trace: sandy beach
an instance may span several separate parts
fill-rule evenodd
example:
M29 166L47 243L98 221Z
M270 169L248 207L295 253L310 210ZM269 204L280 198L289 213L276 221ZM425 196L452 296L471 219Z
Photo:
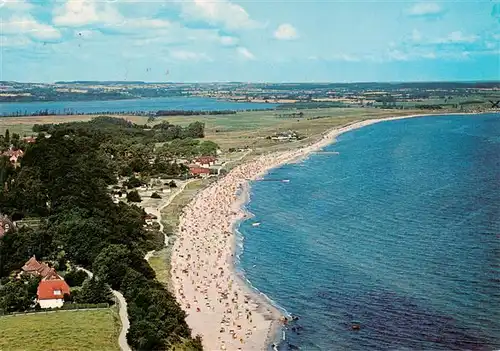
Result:
M234 261L235 243L234 224L248 215L242 210L242 205L246 200L244 196L238 196L247 185L249 180L254 180L263 176L271 169L287 163L299 160L335 141L336 137L345 132L383 121L414 117L418 116L404 116L391 118L366 120L343 127L330 130L317 142L297 150L263 155L235 168L224 177L198 194L184 210L180 220L178 236L173 248L172 261L172 278L176 297L187 314L187 321L194 333L202 335L204 348L209 351L220 350L265 350L279 327L281 315L279 311L260 296L251 290L234 271Z

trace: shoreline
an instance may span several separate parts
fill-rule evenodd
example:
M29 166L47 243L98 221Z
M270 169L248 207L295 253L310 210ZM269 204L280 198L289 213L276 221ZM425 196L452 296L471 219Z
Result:
M236 232L238 224L252 216L243 206L249 202L249 181L260 179L272 169L307 158L310 154L336 142L336 137L347 132L380 122L418 117L441 116L437 114L419 114L414 115L369 119L334 128L322 134L320 138L310 144L299 149L262 155L236 167L223 177L197 195L187 207L187 211L180 219L178 239L175 243L172 258L172 279L177 300L187 314L187 321L194 333L202 335L204 347L209 350L264 350L269 348L270 344L278 339L278 333L281 329L280 318L285 314L277 308L269 298L252 286L236 268ZM206 308L200 305L197 298L200 294L204 295ZM234 313L239 308L245 308L246 320L241 317L242 312ZM236 296L231 300L232 304L226 301L231 292ZM468 115L477 113L454 113L442 115ZM247 330L245 337L239 330ZM224 275L225 269L230 275ZM195 261L192 253L197 256ZM221 319L220 327L217 320ZM204 240L205 244L198 244Z
M284 309L280 309L279 305L273 301L265 294L258 290L244 275L244 270L238 269L239 259L239 255L244 251L242 246L240 251L237 245L239 241L243 246L244 236L238 229L241 223L254 217L253 213L247 210L246 206L250 201L250 191L251 187L248 181L242 185L236 200L233 205L236 210L241 212L241 217L232 223L231 231L233 234L233 242L232 251L234 255L233 259L229 261L230 268L231 272L244 291L247 291L258 304L268 307L267 311L272 319L268 331L266 338L265 345L278 344L278 333L282 328L280 318L288 315Z

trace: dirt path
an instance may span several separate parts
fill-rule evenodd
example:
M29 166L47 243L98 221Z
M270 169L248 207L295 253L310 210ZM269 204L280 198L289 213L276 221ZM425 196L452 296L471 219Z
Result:
M161 211L166 207L171 204L171 203L185 188L188 184L198 179L192 179L187 181L180 186L175 193L170 196L165 203L161 204L161 206L156 209L154 208L149 208L145 210L157 216L157 220L156 220L160 227L160 231L164 236L164 244L167 248L169 244L169 239L167 235L163 232L164 228L162 222L162 218ZM156 251L154 250L146 253L144 258L147 262L151 258Z
M115 290L111 290L113 294L118 302L119 311L119 315L122 327L119 336L118 342L121 350L124 351L132 351L127 342L126 336L129 328L130 328L130 323L128 317L127 309L127 305L126 301L124 297L120 292ZM95 275L90 271L81 267L77 267L77 269L86 272L89 277L91 278Z

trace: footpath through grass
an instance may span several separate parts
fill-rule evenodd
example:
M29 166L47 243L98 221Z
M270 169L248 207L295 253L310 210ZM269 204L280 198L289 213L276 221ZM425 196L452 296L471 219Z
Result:
M161 211L162 219L162 223L164 226L164 232L169 238L169 246L162 249L162 250L155 252L149 260L149 264L154 270L158 280L169 288L170 288L171 254L173 243L179 222L179 218L182 210L193 198L200 189L206 185L208 180L197 180L188 184L181 193L177 194L170 204Z
M77 311L60 311L52 312L0 317L0 351L19 351L23 350L30 351L45 350L58 351L97 350L107 351L119 350L118 341L119 330L121 326L116 311L111 308L108 309Z

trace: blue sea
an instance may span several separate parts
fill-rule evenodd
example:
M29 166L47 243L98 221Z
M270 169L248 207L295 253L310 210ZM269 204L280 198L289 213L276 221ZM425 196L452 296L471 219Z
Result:
M253 286L269 297L277 305L300 319L286 327L285 339L278 347L283 350L500 350L500 114L426 117L383 122L342 134L337 143L324 148L340 154L315 154L301 163L286 165L269 173L267 179L290 179L289 183L266 181L253 181L247 209L256 216L240 224L243 246L239 266ZM360 331L351 330L353 323L360 323Z
M18 112L31 114L40 111L47 110L58 114L71 113L88 113L111 112L143 111L148 112L162 110L185 110L204 111L227 110L268 109L274 108L277 104L265 103L254 103L229 101L198 97L162 97L160 98L152 98L102 101L52 101L46 102L0 103L0 116L9 115Z

